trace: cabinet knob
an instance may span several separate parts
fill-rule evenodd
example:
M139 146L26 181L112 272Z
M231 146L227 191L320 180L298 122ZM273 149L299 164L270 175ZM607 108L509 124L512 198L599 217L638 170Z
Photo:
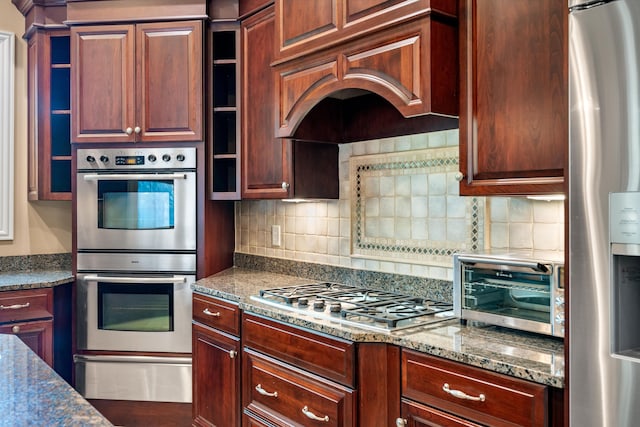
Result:
M230 350L229 352L229 356L232 360L233 359L237 356L237 352L234 350Z
M464 178L464 174L462 172L458 171L457 173L456 171L455 177L456 181L461 182Z
M282 186L281 184L283 190L288 190L290 186L290 184L286 182L282 182Z
M20 326L16 325L15 324L12 328L12 332L16 334L20 332Z
M140 134L141 130L142 129L138 126L137 125L134 129L134 131L136 134Z
M399 418L396 419L396 427L403 427L407 425L407 420L399 417Z
M127 127L125 131L128 134L126 135L131 135L133 132L133 128L129 127Z

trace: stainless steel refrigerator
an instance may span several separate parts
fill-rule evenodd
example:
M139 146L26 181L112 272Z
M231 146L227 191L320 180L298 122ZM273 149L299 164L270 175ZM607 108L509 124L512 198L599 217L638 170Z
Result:
M579 1L569 0L569 95L570 121L569 176L569 260L570 274L569 307L569 383L570 426L620 427L640 425L640 0Z

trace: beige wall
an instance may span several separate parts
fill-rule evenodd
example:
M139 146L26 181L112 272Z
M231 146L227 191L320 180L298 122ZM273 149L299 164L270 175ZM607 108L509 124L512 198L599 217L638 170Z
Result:
M24 18L13 5L10 0L0 0L0 30L15 33L16 37L15 57L16 61L15 78L15 123L14 168L15 172L14 183L14 241L0 241L0 256L58 253L71 251L71 202L28 202L27 197L27 43L22 38L24 31Z

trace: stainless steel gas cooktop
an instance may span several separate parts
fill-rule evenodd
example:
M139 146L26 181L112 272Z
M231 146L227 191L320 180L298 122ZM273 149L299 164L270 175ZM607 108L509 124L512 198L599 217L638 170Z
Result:
M390 332L442 321L453 318L452 304L418 297L409 296L397 293L332 283L323 282L261 290L259 296L253 296L255 300L298 313L332 321L342 324L383 332Z

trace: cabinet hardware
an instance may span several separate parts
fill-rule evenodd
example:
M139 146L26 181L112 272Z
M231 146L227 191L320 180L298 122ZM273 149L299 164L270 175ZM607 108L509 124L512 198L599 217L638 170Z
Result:
M237 353L235 350L230 350L229 352L229 356L232 360L233 359L236 357Z
M454 176L456 180L456 181L461 182L464 178L464 174L462 172L458 171L459 172L456 172Z
M212 312L208 309L210 308L205 308L203 311L204 314L213 317L220 317L221 315L221 313L219 312Z
M131 135L133 132L133 128L129 127L127 127L125 131L128 134L126 135Z
M396 427L403 427L407 425L407 420L399 417L399 418L396 419Z
M282 182L282 185L281 186L283 190L288 190L290 186L290 184L286 182Z
M326 415L324 417L320 417L316 415L310 411L309 410L307 406L302 407L302 413L310 419L317 421L320 421L329 422L329 417L330 416Z
M137 125L134 129L134 131L136 134L140 134L141 130L142 129L138 126Z
M12 332L16 334L20 332L20 326L16 325L15 324L12 328Z
M453 389L454 390L450 389L449 384L445 383L442 388L445 392L457 398L467 400L484 402L486 398L484 394L481 394L477 397L472 396L468 395L462 391Z
M30 306L30 303L28 302L24 304L16 304L7 306L3 305L0 305L0 310L14 310L18 309L27 308Z
M258 384L255 388L256 391L260 394L264 396L272 397L276 398L278 397L278 393L277 391L271 392L266 391L264 388L262 388L261 384Z

